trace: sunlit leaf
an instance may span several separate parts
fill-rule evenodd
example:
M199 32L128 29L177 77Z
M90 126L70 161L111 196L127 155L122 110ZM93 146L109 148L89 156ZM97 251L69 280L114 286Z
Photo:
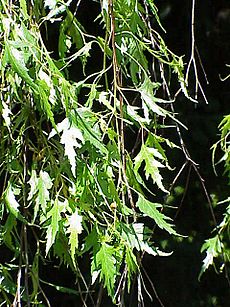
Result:
M10 116L12 113L10 109L8 104L6 102L2 101L1 104L2 102L2 108L3 106L2 112L2 116L4 119L7 127L9 128L10 126L11 120Z
M144 198L140 193L138 199L136 206L140 209L140 211L153 219L159 228L166 230L167 232L171 234L178 235L176 231L172 228L172 224L170 223L171 219L160 212L158 211L160 210L156 209L162 206L159 204L153 203Z
M125 253L125 261L127 266L128 278L128 291L130 291L131 282L133 274L137 271L138 267L138 265L136 257L133 252L131 248L127 247Z
M157 149L148 147L144 144L142 144L141 150L135 158L135 162L134 171L138 175L138 171L143 161L145 164L145 174L147 181L150 175L153 181L153 182L157 184L158 188L167 193L167 191L164 187L162 181L163 181L163 177L160 173L159 168L163 168L166 166L160 162L159 159L164 161L164 158Z
M68 221L69 225L67 232L69 233L69 240L71 256L74 263L75 261L75 253L78 248L78 238L79 234L81 234L83 229L82 224L82 216L78 214L78 213L77 209L72 215L68 217Z
M209 267L209 266L213 264L214 260L214 258L218 257L222 252L223 245L218 235L216 235L216 236L210 239L206 240L201 249L201 252L206 252L206 257L204 258L202 267L201 271L199 275L199 279L200 279L202 275Z
M34 81L30 76L27 69L25 61L26 56L23 51L19 50L15 48L12 42L8 41L9 42L6 42L5 48L9 62L12 67L16 73L18 73L20 77L21 77L35 90L37 90L38 89Z
M65 209L67 205L67 200L66 200L63 202L59 201L58 198L56 198L50 211L49 211L47 215L47 219L51 218L50 223L49 227L48 225L46 240L47 238L46 245L46 253L47 255L52 245L54 244L56 236L58 232L59 228L59 221L62 219L61 214L62 211L65 211Z
M57 0L45 0L44 3L44 7L47 7L51 10L53 10L57 4Z
M19 208L20 208L20 205L18 201L15 196L19 194L19 190L13 187L10 181L7 187L7 188L4 193L5 197L6 204L8 209L15 217L24 222L26 222L25 218L21 215Z
M100 249L97 253L94 260L97 268L100 269L100 280L103 281L107 289L109 295L112 296L114 292L114 288L116 276L116 268L115 263L116 261L114 257L115 256L115 252L114 247L107 244L103 242Z
M20 0L19 3L20 1L20 6L24 17L25 19L29 18L29 16L27 10L27 5L26 0Z
M144 82L139 89L139 91L141 94L142 99L143 103L143 107L145 108L145 106L149 108L148 109L160 116L166 116L167 112L163 108L159 107L156 103L157 102L157 98L154 97L156 89L158 89L160 85L159 83L154 83L147 77L145 77L145 81Z
M51 179L48 173L44 171L40 171L39 176L37 179L37 188L38 192L36 200L36 204L37 206L40 205L43 212L45 213L46 211L46 202L50 200L50 196L49 191L52 187L53 184Z
M57 124L57 130L60 134L62 132L60 143L64 145L65 150L65 154L68 158L71 166L71 170L74 176L76 176L76 153L75 148L78 148L82 146L82 143L84 143L84 139L82 133L80 129L70 124L69 120L66 117L61 123ZM53 129L50 134L49 138L53 137L56 133L57 132Z

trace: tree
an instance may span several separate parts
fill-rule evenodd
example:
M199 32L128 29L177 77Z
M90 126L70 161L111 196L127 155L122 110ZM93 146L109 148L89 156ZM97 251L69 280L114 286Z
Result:
M174 236L179 236L169 215L163 197L169 195L175 181L168 183L165 179L172 170L167 152L183 150L185 165L189 162L202 181L201 176L184 143L181 131L185 127L175 115L174 104L179 93L191 101L195 101L188 92L188 81L192 66L196 72L194 32L192 36L191 58L185 76L183 59L170 51L160 34L164 32L154 1L102 1L96 4L89 0L86 6L96 5L96 20L92 22L90 32L85 18L82 22L78 13L80 1L18 1L14 2L1 0L1 7L1 166L2 192L1 203L1 243L7 254L1 265L1 304L50 305L49 296L44 290L44 283L50 283L49 277L44 281L40 275L49 262L59 259L61 265L70 269L74 273L78 290L53 285L57 290L79 296L83 305L100 303L103 286L114 303L122 305L136 278L138 290L136 299L139 304L143 303L142 257L146 253L155 256L167 256L171 254L161 250L154 234L157 227ZM211 239L205 243L209 259L205 264L204 271L210 264L210 248L212 244L212 256L223 255L222 241L213 245ZM222 148L229 154L227 137L229 133L228 116L222 123ZM179 136L179 141L176 145L168 136L168 129ZM87 258L89 263L84 273L80 264L82 257ZM174 176L176 180L180 173L177 169ZM203 91L196 76L197 87ZM229 155L225 159L228 170ZM91 293L96 288L96 294Z

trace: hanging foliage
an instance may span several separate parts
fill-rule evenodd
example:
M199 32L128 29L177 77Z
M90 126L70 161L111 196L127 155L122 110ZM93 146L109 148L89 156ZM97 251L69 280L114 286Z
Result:
M183 71L184 67L183 59L169 50L160 34L163 30L154 1L124 0L104 0L98 3L98 15L95 23L103 34L88 33L78 17L78 1L37 0L31 1L13 1L1 0L0 5L1 52L0 57L1 85L1 131L0 159L1 166L0 243L10 251L11 257L4 263L0 264L0 303L5 302L9 305L50 303L43 290L40 269L47 259L57 258L74 272L79 283L80 290L55 287L61 291L79 295L85 304L89 296L91 300L90 288L100 281L114 303L121 303L123 292L129 292L135 274L140 275L142 254L147 253L153 256L164 256L169 254L159 250L147 223L158 227L171 235L178 235L171 219L161 211L165 202L159 203L159 195L168 195L168 187L161 172L171 171L166 151L178 147L161 133L169 127L175 130L182 124L176 119L172 105L179 90L189 98ZM58 42L55 56L49 49L49 28L55 26ZM86 256L90 259L90 278L83 276L77 260ZM177 82L176 93L170 93L170 82ZM71 80L71 68L77 66L78 73ZM37 243L30 248L30 240ZM135 136L134 144L129 140ZM131 142L132 150L128 149ZM98 62L91 63L96 58Z

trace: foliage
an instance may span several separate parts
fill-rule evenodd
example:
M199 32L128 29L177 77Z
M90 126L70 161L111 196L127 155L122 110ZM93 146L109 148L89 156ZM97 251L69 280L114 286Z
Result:
M206 256L203 261L203 265L200 274L200 278L203 273L211 265L215 266L214 259L219 257L220 261L220 267L219 271L222 272L224 271L228 280L227 264L230 260L230 251L228 242L229 240L230 214L230 195L227 199L218 203L219 206L227 203L227 207L222 220L218 224L216 223L215 231L216 233L214 237L210 239L206 240L202 247L201 252L206 251ZM221 132L221 136L220 141L216 143L213 147L213 164L215 170L215 164L214 164L216 150L219 144L224 155L217 163L224 162L225 169L225 173L228 178L228 185L230 185L230 143L229 139L230 135L230 115L226 115L221 122L219 126Z
M8 259L0 267L1 292L0 303L36 305L43 303L50 305L42 287L40 271L47 261L56 258L75 273L79 291L53 285L58 290L79 295L84 303L89 299L93 300L88 285L92 288L96 282L101 282L114 302L121 303L125 290L129 293L134 275L141 276L141 259L144 253L156 256L169 255L158 249L152 238L153 233L147 226L151 217L151 223L173 235L178 235L169 217L163 213L163 200L159 203L160 196L169 193L161 171L171 171L166 151L178 147L162 134L169 127L175 130L181 125L173 112L174 93L170 93L170 82L177 82L177 89L189 98L183 71L184 66L182 57L177 56L169 50L159 32L163 30L154 1L122 1L103 0L98 6L99 14L96 20L103 36L88 33L78 19L78 1L61 1L51 0L30 2L23 0L12 2L1 0L1 38L0 68L1 72L1 138L0 155L2 188L1 192L0 215L1 220L0 243L10 251ZM48 51L49 30L53 24L58 30L58 58ZM83 276L77 260L86 256L91 259L90 269L91 277ZM208 240L205 247L212 256L206 263L206 267L211 264L219 245ZM74 64L78 67L77 82L72 81L70 71ZM136 139L130 151L129 143L134 134ZM96 56L98 62L91 67Z

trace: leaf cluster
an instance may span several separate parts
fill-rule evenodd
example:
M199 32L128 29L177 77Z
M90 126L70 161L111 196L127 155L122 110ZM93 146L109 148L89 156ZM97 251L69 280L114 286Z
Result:
M0 4L1 53L0 58L1 84L1 132L0 156L2 188L0 208L1 227L0 232L0 244L11 251L11 259L0 266L1 302L18 304L22 301L36 305L42 301L50 304L42 288L42 281L39 276L40 268L49 259L58 258L61 264L71 268L87 293L86 298L79 296L85 301L90 294L88 282L92 288L97 281L101 281L114 302L119 302L124 292L129 291L135 274L141 274L140 255L146 253L154 256L167 254L160 251L152 241L152 233L146 225L147 217L152 219L152 223L172 235L177 235L170 218L162 212L163 205L149 200L148 195L155 198L154 192L168 193L163 181L162 169L171 170L166 153L166 148L172 149L175 145L162 135L162 130L168 128L166 123L178 122L173 113L166 108L173 102L168 91L173 74L178 82L178 87L188 96L183 73L183 60L169 50L162 38L151 23L148 15L154 16L156 24L161 27L154 1L147 1L144 6L141 1L102 1L98 18L105 33L104 38L87 33L70 6L75 1L33 1L33 5L28 1L10 2L2 0ZM41 29L49 28L52 23L59 24L58 61L48 52ZM98 46L101 51L102 67L95 66L95 72L88 74L88 61ZM90 279L86 281L78 264L78 259L86 255L91 259ZM127 128L137 132L135 151L130 153L126 147L127 137ZM69 69L78 59L82 77L76 83L70 80ZM159 99L158 94L163 88L167 91L169 100ZM74 290L53 285L63 291L80 294ZM83 99L83 92L87 92Z

